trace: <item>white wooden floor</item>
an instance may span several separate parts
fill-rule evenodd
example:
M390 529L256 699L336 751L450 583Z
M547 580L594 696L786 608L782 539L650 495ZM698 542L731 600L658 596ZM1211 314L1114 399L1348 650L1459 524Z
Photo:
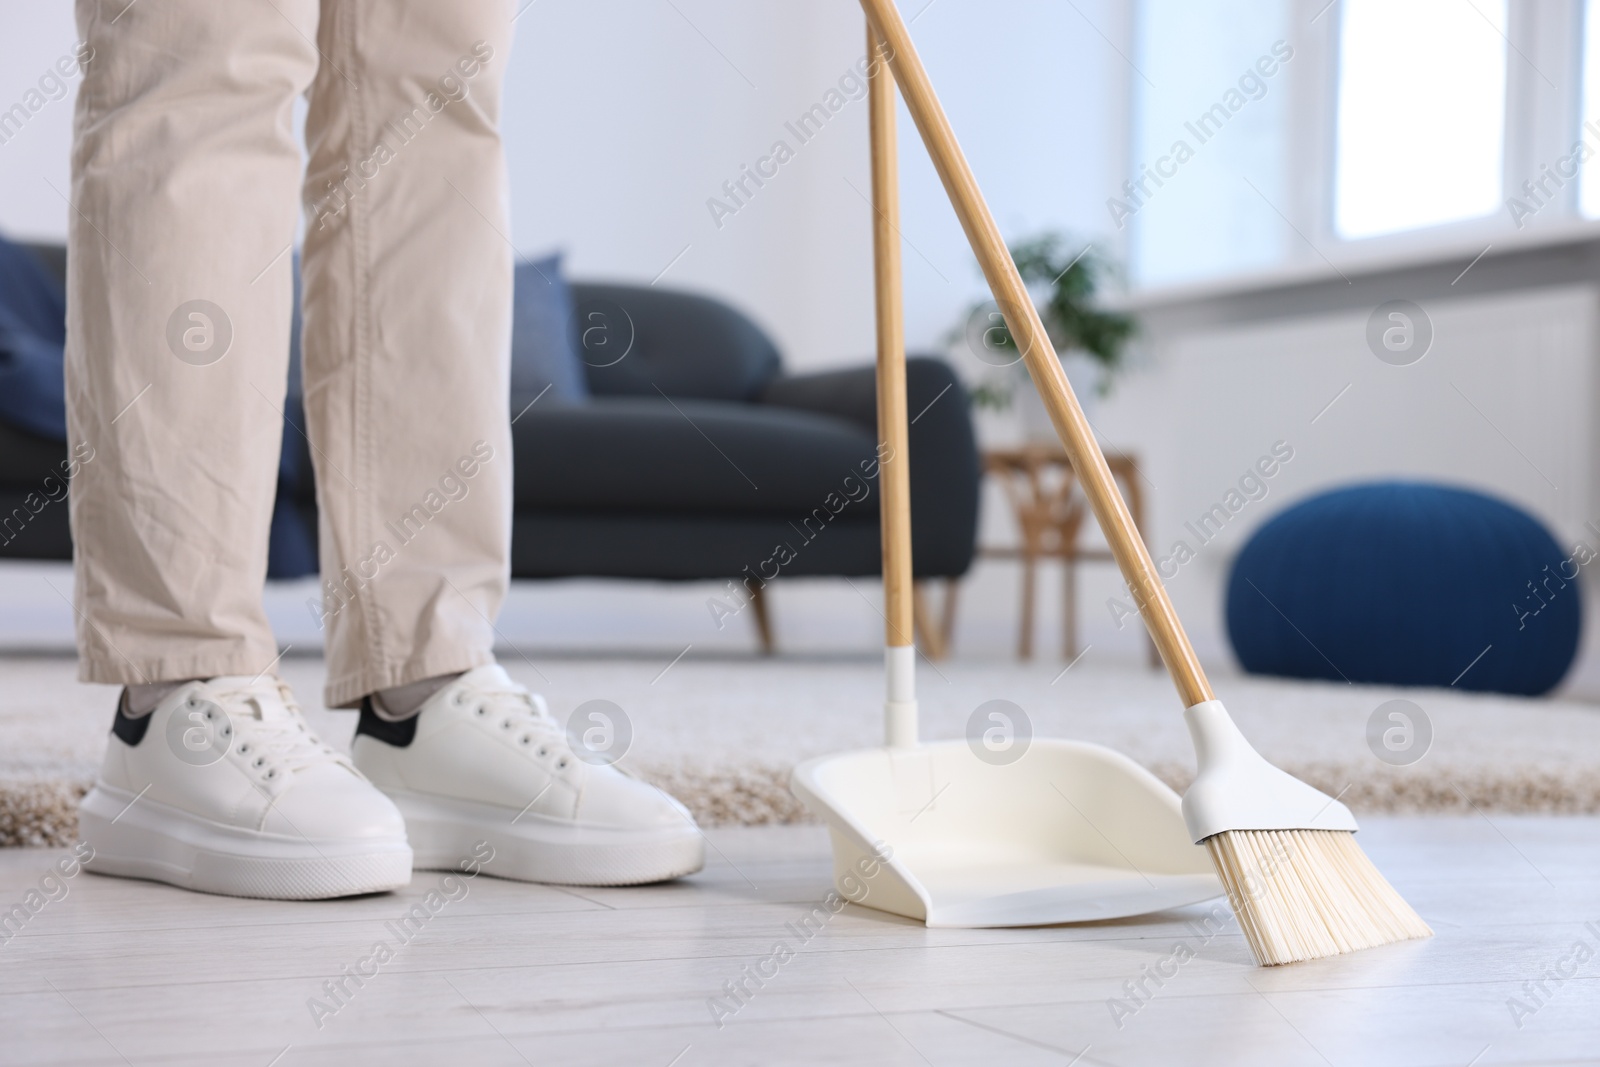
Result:
M936 930L850 906L804 943L789 928L829 890L826 836L815 827L710 832L712 864L699 876L665 887L577 892L479 878L437 912L318 1028L308 1004L327 980L398 938L389 924L440 884L441 874L421 871L407 892L339 902L283 904L200 896L156 885L78 875L0 948L0 1063L278 1065L342 1064L605 1065L797 1064L1320 1065L1600 1064L1600 818L1456 818L1368 820L1362 844L1437 931L1437 938L1273 971L1256 968L1234 924L1208 940L1194 923L1205 908L1120 923L1023 930ZM0 910L22 902L64 851L0 850ZM1123 986L1170 956L1181 942L1195 954L1117 1026L1110 1001L1136 1006ZM771 976L718 1028L707 1003L730 981L763 970ZM1515 1021L1508 999L1520 998L1532 1012ZM780 941L793 956L767 963Z

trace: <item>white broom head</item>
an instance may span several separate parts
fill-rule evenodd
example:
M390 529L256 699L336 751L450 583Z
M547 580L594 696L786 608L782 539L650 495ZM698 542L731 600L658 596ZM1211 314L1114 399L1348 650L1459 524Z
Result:
M1184 816L1193 840L1206 845L1241 926L1260 963L1274 965L1329 956L1433 934L1429 928L1374 867L1354 839L1355 818L1343 804L1271 765L1250 746L1217 700L1190 707L1185 714L1196 749L1200 773L1183 799Z

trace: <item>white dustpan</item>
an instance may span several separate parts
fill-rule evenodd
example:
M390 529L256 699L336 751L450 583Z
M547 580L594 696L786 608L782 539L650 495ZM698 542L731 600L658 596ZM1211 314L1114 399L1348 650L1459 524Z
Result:
M1224 892L1205 849L1187 831L1178 795L1133 761L1105 747L1080 742L1035 739L1010 763L990 762L964 740L918 744L915 702L908 452L894 135L895 93L876 32L869 27L869 81L878 339L878 412L888 690L885 747L813 759L794 770L792 790L831 830L838 891L853 902L945 927L1019 926L1097 920L1143 914L1210 899Z
M980 759L964 740L862 750L810 760L796 769L791 785L799 798L830 827L839 891L853 902L924 921L929 927L997 927L1100 920L1159 911L1219 896L1223 892L1205 848L1191 842L1176 794L1134 761L1110 749L1082 742L1036 739L1017 762L999 767Z

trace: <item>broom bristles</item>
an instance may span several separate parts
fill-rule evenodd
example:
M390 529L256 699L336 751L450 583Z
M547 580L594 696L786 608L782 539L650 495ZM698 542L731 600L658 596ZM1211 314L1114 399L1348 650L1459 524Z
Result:
M1237 918L1260 964L1268 966L1319 958L1431 935L1433 931L1379 873L1349 832L1324 830L1256 831L1225 831L1204 840Z

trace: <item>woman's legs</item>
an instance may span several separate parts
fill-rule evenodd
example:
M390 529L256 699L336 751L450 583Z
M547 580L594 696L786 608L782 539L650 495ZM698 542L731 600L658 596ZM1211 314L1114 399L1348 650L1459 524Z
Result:
M85 681L133 684L262 672L278 654L260 603L281 436L292 296L289 247L296 234L301 157L291 129L292 104L316 74L317 0L238 5L196 0L127 4L125 0L77 0L79 30L93 51L78 99L73 169L66 371L69 433L93 451L71 484L81 676Z
M121 710L80 822L101 870L245 896L332 896L404 885L416 843L421 864L455 869L471 859L506 877L585 884L627 884L680 876L703 864L702 839L684 807L601 760L582 759L545 705L492 663L493 621L507 584L511 504L508 380L511 274L498 110L511 11L501 0L322 0L321 11L198 0L146 0L107 17L95 0L82 0L85 31L99 63L83 87L75 175L70 383L73 434L96 449L73 483L85 673L91 680L152 683L201 678ZM351 762L311 736L285 686L266 674L276 655L260 604L284 391L297 156L291 136L291 103L312 74L305 272L305 399L319 484L330 704L364 703ZM411 683L443 676L444 686L429 696Z
M506 178L498 126L502 74L509 50L511 7L503 0L324 0L318 40L323 60L312 90L308 123L307 230L304 256L305 398L319 492L329 706L350 706L368 693L492 663L493 624L508 582L511 497L508 373L512 255L506 213Z

